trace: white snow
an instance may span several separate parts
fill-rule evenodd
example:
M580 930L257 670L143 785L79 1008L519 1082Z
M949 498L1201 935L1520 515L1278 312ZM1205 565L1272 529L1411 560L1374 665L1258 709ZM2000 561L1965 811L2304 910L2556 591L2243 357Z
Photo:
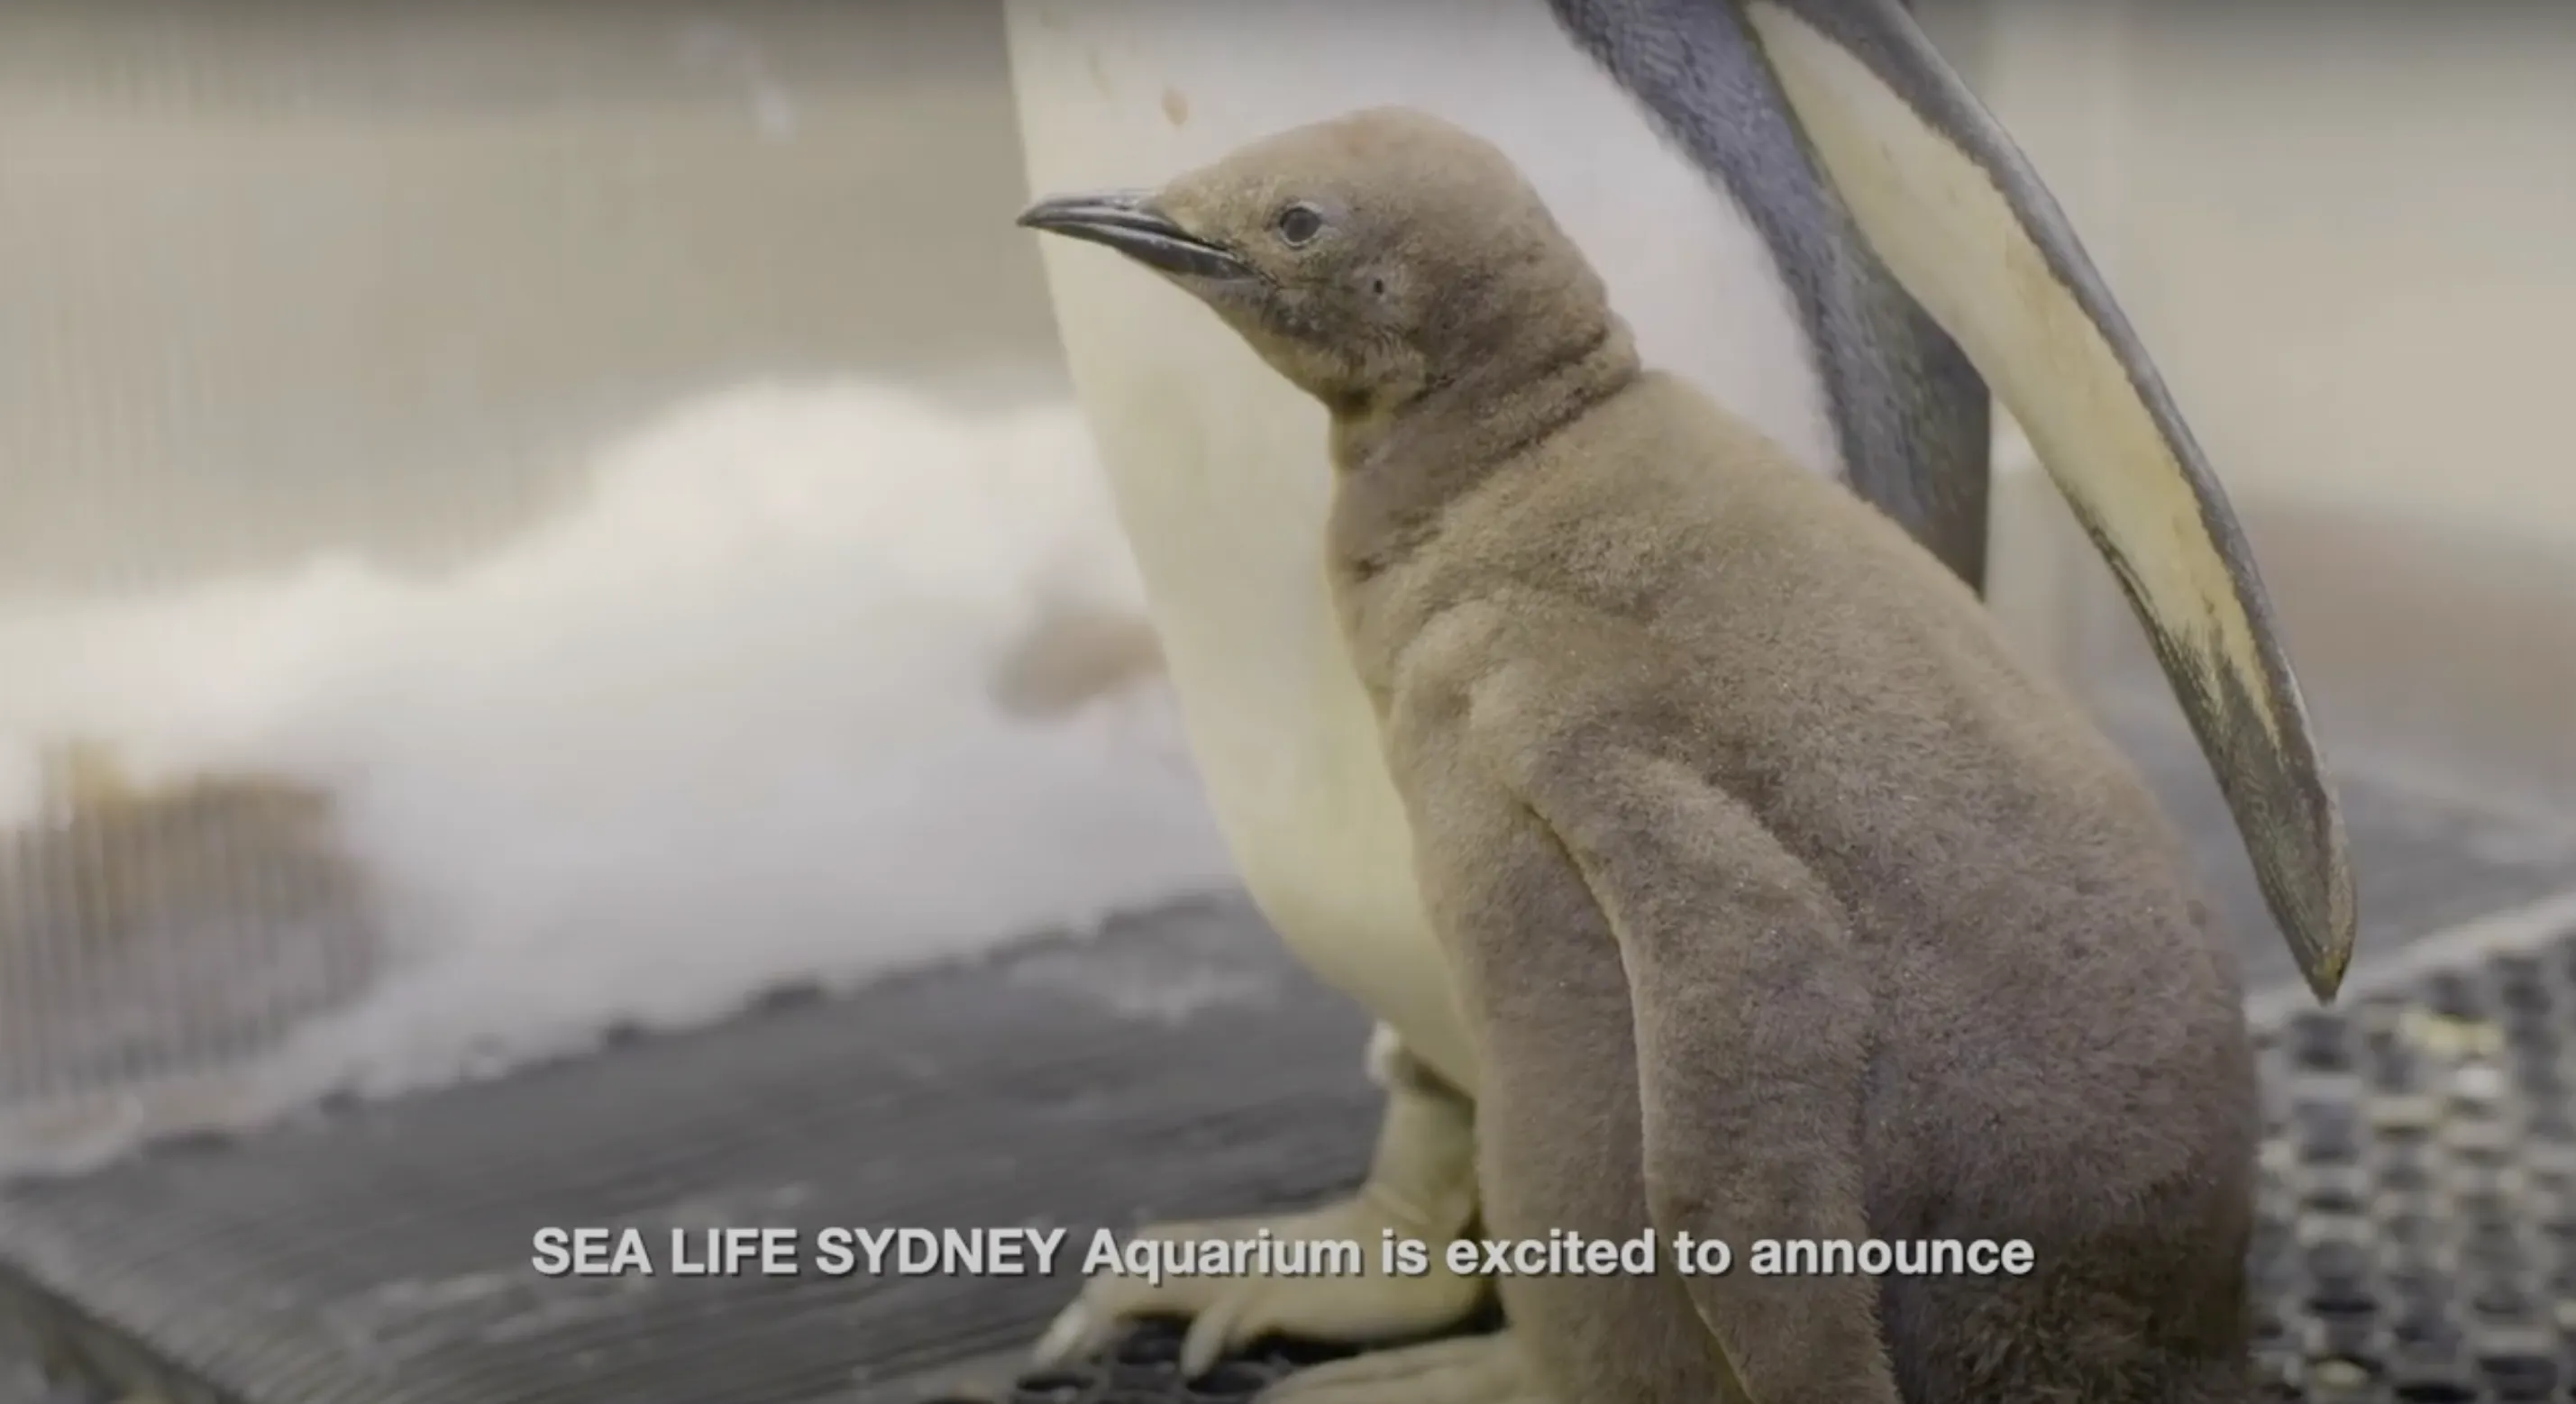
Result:
M618 1022L668 1028L716 1019L784 981L847 982L1230 884L1232 871L1190 769L1168 687L1155 672L1052 719L1011 716L993 700L995 671L1049 611L1076 608L1141 619L1142 596L1077 411L1068 402L978 413L873 384L739 387L681 407L600 455L587 501L452 574L409 578L349 557L161 599L0 605L0 825L34 816L36 750L71 734L108 741L140 781L248 770L317 783L335 795L346 841L388 892L399 967L354 1008L309 1027L251 1077L234 1071L46 1125L0 1116L0 1168L100 1155L140 1134L267 1120L327 1091L424 1088L582 1047Z

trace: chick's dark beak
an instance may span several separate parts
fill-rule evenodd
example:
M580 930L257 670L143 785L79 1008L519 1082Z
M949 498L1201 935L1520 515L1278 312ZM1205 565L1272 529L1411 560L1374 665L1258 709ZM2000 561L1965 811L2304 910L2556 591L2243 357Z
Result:
M1193 235L1153 206L1148 191L1113 191L1051 197L1033 204L1016 219L1019 226L1107 246L1148 267L1167 274L1206 279L1237 279L1251 276L1251 266L1226 248Z

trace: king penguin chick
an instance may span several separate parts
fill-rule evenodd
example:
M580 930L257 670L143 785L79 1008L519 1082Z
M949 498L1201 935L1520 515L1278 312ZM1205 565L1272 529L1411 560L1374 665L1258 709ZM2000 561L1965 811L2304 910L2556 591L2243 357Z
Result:
M1643 368L1598 279L1503 154L1462 130L1412 111L1376 110L1272 136L1150 194L1042 201L1023 222L1118 248L1202 299L1273 367L1328 407L1336 478L1328 563L1346 641L1414 828L1417 872L1486 1073L1476 1118L1487 1233L1501 1239L1658 1237L1655 1275L1504 1277L1497 1284L1534 1389L1557 1400L1905 1404L2205 1404L2251 1397L2246 1272L2259 1122L2253 1062L2232 956L2211 931L2182 850L2140 779L2064 693L2018 668L1970 591L1891 522L1810 472L1681 381ZM1758 1240L2022 1241L2027 1272L1763 1276L1744 1261ZM1732 1272L1681 1272L1676 1236L1731 1245Z

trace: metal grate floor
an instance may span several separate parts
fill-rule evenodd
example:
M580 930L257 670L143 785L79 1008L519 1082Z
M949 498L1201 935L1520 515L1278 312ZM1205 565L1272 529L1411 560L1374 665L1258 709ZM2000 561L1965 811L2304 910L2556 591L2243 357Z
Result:
M2330 1012L2303 1011L2263 1031L2263 1073L2271 1104L2255 1250L2259 1398L2387 1404L2497 1404L2576 1399L2576 1070L2576 901L2568 925L2527 948L2474 957ZM1089 1363L1024 1378L993 1396L1010 1404L1136 1404L1247 1399L1273 1381L1337 1354L1287 1343L1266 1344L1192 1383L1177 1377L1178 1328L1152 1322Z
M2316 1398L2381 1398L2410 1401L2539 1400L2570 1397L2576 1381L2576 1101L2576 922L2542 946L2431 974L2402 996L2366 1000L2342 1015L2301 1014L2276 1038L2268 1056L2276 1120L2266 1151L2265 1224L2255 1264L2273 1315L2264 1322L2268 1355L2286 1381Z
M1013 1362L1072 1288L1069 1280L845 1277L544 1280L529 1270L530 1234L539 1225L1061 1225L1073 1230L1308 1202L1344 1188L1362 1167L1377 1108L1358 1067L1362 1016L1306 979L1242 903L1228 899L1167 911L1092 942L1041 942L1001 958L899 979L837 1000L785 998L716 1030L626 1043L599 1056L386 1106L343 1108L253 1138L168 1145L96 1174L0 1188L0 1362L33 1355L70 1382L222 1404L871 1404L1009 1383ZM2265 1347L2275 1370L2316 1399L2531 1399L2530 1387L2566 1391L2576 1279L2556 1280L2560 1250L2576 1251L2576 1148L2559 1095L2559 1040L2576 1041L2576 938L2552 930L2525 941L2524 965L2408 974L2421 935L2576 889L2576 846L2513 821L2351 773L2343 781L2367 924L2357 984L2380 970L2406 978L2334 1015L2307 1018L2200 761L2166 719L2119 726L2196 845L2280 1034L2267 1075L2280 1107L2260 1271L2279 1316ZM1132 1401L1185 1396L1157 1388L1152 1335L1130 1344L1115 1393ZM1305 1357L1280 1356L1206 1384L1235 1385ZM1069 1379L1023 1398L1081 1398Z

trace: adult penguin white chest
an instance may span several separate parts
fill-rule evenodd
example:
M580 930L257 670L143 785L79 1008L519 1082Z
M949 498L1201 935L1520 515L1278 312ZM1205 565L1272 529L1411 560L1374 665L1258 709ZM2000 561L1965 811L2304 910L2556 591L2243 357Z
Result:
M1184 294L1150 286L1097 249L1041 244L1069 367L1109 470L1212 802L1255 902L1306 966L1390 1025L1435 1070L1472 1091L1476 1076L1412 879L1406 823L1382 762L1373 720L1335 634L1321 562L1330 480L1323 415ZM1013 0L1008 28L1031 184L1040 191L1155 183L1269 132L1365 106L1398 102L1449 117L1498 143L1522 166L1602 273L1649 361L1697 382L1819 471L1844 467L1799 316L1766 243L1727 192L1652 128L1644 111L1566 36L1541 0L1428 0L1396 6L1236 6L1181 0Z
M2350 954L2355 919L2341 823L2264 591L2226 497L2148 356L2035 172L1894 0L1428 0L1382 8L1345 0L1263 7L1153 0L1010 0L1009 31L1032 188L1053 193L1022 220L1162 263L1232 259L1227 249L1191 249L1137 190L1268 133L1371 105L1412 106L1482 135L1522 170L1596 269L1646 361L1692 382L1810 467L1842 479L1972 584L1982 582L1987 471L1985 377L2014 412L2144 623L2234 811L2271 908L2313 989L2330 997ZM1139 288L1117 262L1065 244L1044 252L1071 375L1101 447L1215 805L1256 901L1316 973L1363 1001L1433 1068L1472 1090L1475 1078L1412 892L1404 828L1359 686L1337 659L1319 563L1328 489L1323 419L1178 290Z

